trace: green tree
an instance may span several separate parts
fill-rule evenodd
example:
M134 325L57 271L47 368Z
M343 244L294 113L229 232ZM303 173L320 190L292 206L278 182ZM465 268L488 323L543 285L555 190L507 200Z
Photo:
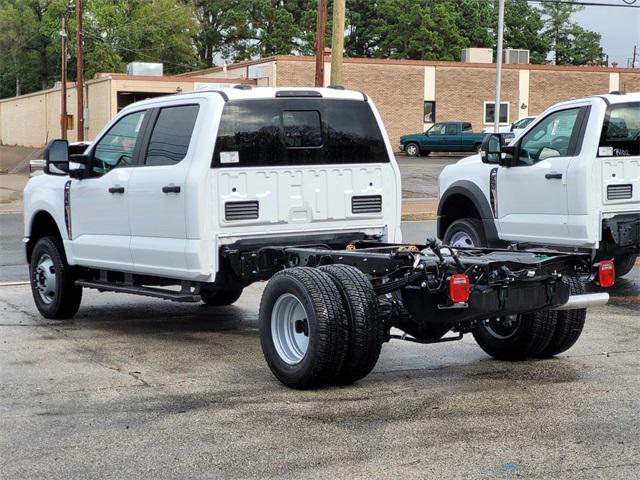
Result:
M377 29L377 34L381 37L374 54L377 57L408 59L436 60L459 60L462 47L466 44L465 40L458 31L455 16L445 3L426 4L418 0L381 0L379 6L379 13L382 20Z
M530 52L530 62L540 64L546 63L548 54L550 49L548 38L540 34L544 26L540 9L532 7L526 0L509 0L505 6L505 17L504 44L505 48L522 49L528 49ZM497 12L496 10L495 20L497 23Z
M201 27L196 38L199 57L204 64L211 65L222 60L231 61L282 54L312 54L314 48L317 2L313 0L284 1L280 0L196 0L196 14Z
M545 3L542 7L542 13L544 20L544 29L543 36L548 42L551 50L554 63L558 65L569 64L581 65L591 61L602 62L603 53L600 43L601 36L597 33L586 30L571 21L572 14L583 9L585 7L565 2L567 0L560 0L554 3Z
M455 23L460 35L465 38L465 46L470 47L491 48L495 47L495 27L497 20L497 9L492 1L482 0L446 0L443 2L450 11L455 15ZM494 19L494 12L496 15Z
M85 77L90 78L97 72L123 72L127 63L133 61L163 62L168 73L190 70L200 65L193 39L198 28L192 4L178 0L133 0L129 1L97 0L85 0L83 21L85 62ZM63 15L68 17L69 53L68 75L70 79L75 78L75 2L68 0L0 0L0 93L3 97L16 95L16 85L21 85L20 94L51 86L60 79L61 42L60 35Z

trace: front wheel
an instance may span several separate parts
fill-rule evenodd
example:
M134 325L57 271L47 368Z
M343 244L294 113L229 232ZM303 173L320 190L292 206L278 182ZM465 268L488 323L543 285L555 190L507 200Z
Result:
M59 239L49 235L38 240L34 247L30 263L30 280L32 293L37 309L43 317L50 319L67 319L73 317L79 309L82 296L82 287L76 285L74 276L66 260L64 250Z
M449 246L458 248L465 247L469 248L480 247L485 247L487 242L484 230L480 220L473 218L465 218L456 220L449 225L444 234L443 243Z
M415 157L420 155L420 149L417 143L408 143L405 148L405 151L407 155L411 157Z
M474 147L475 152L479 154L480 152L481 154L482 146L481 144L480 144L476 144Z

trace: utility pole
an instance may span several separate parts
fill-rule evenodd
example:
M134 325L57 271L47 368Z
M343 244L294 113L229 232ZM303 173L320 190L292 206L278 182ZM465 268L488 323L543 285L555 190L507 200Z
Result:
M636 59L638 55L637 50L637 45L634 45L632 60L631 64L631 68L635 68L636 64Z
M344 40L345 18L345 0L333 0L333 17L332 36L331 59L331 79L330 83L333 85L343 85L343 60Z
M82 20L82 0L76 0L76 54L77 60L76 83L77 109L77 136L76 141L84 141L84 92L83 69L83 43Z
M494 132L499 133L500 117L501 82L502 69L503 43L504 16L505 0L499 0L498 32L497 45L496 78L496 94L494 108Z
M67 19L65 14L62 19L62 27L60 33L62 45L61 52L61 114L60 118L61 134L61 139L67 139L68 120L67 111Z
M327 0L318 0L317 24L316 27L316 43L315 86L320 87L324 86L324 56L325 42L324 44L327 18Z

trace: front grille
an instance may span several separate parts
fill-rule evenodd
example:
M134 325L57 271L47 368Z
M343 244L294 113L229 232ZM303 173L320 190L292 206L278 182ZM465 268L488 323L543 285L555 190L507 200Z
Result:
M259 201L241 201L237 202L225 202L225 220L229 221L240 220L251 220L259 218Z
M607 200L615 200L632 199L632 184L623 184L621 185L611 185L607 186Z
M380 213L382 210L382 195L369 195L367 196L356 196L352 197L352 213L355 214L376 213Z

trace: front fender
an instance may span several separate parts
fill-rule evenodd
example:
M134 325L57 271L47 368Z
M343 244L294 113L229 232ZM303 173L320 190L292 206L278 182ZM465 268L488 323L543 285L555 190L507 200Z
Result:
M34 220L37 214L44 211L48 213L54 219L63 240L69 240L65 226L64 211L64 187L68 179L67 177L47 175L42 175L31 178L27 184L24 191L24 236L28 238L31 234Z

